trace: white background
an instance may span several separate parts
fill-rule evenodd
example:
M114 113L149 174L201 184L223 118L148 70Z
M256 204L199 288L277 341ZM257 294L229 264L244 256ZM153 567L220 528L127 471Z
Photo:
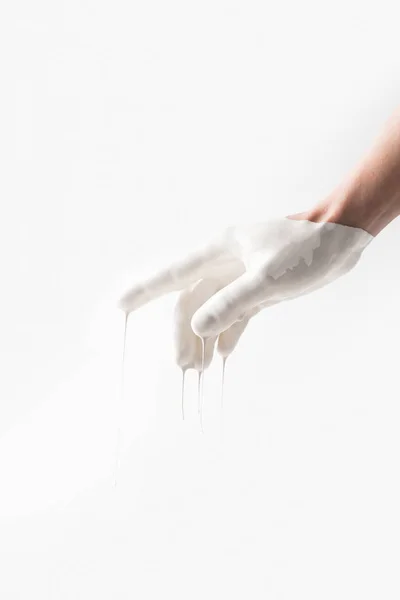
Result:
M116 490L112 486L123 317L102 301L120 273L130 269L133 280L145 263L186 250L226 225L306 210L328 193L360 158L400 100L398 26L395 3L222 1L185 2L77 0L8 2L2 9L1 175L0 458L0 593L3 600L78 600L268 598L272 600L314 599L399 598L400 398L398 371L400 222L394 222L369 246L355 272L318 293L270 310L256 318L228 363L224 411L219 406L220 365L217 361L205 378L205 433L201 436L196 413L195 374L188 377L187 420L180 417L180 373L173 365L171 327L174 298L166 298L133 315L129 327L122 463Z

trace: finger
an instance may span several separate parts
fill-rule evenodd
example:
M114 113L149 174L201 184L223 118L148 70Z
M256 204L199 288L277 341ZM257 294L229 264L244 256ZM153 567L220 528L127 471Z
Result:
M177 364L182 368L193 368L198 370L202 370L203 354L203 348L202 341L193 331L191 325L191 320L195 312L214 294L222 288L238 277L244 272L244 268L243 264L238 262L233 265L225 266L223 274L219 274L214 278L203 279L197 282L189 288L180 293L175 310L174 329L175 352ZM206 341L204 349L204 368L208 367L212 360L216 338L216 336Z
M225 358L231 354L235 348L240 338L247 326L250 318L245 316L242 320L238 321L232 325L226 330L221 333L218 338L217 350L220 355Z
M126 312L130 312L136 309L152 300L168 293L182 289L204 277L223 263L227 258L223 251L222 245L218 243L214 243L192 253L184 259L176 262L167 268L161 269L153 275L134 285L123 294L119 301L119 307Z
M245 315L238 321L232 325L226 330L221 333L218 338L217 350L220 355L225 358L231 354L236 347L239 340L246 329L252 317L256 315L264 306L261 305L254 308Z
M217 337L212 337L205 339L201 339L196 335L196 353L194 359L193 368L199 371L207 369L210 365L212 361L214 353Z
M275 286L272 278L268 277L260 276L256 273L246 272L240 277L219 291L202 306L194 315L191 322L192 329L198 336L207 338L218 335L227 329L232 325L244 314L258 306L262 300L267 300L268 291L270 286L272 291Z
M173 328L175 359L176 364L182 369L194 368L194 364L196 355L196 336L191 329L190 324L190 314L188 308L190 291L186 290L180 293L176 306Z
M238 321L226 330L221 333L218 338L217 351L222 357L227 358L234 350L252 318L258 313L265 308L268 308L279 303L279 301L268 301L254 308L239 321Z
M204 362L203 359L203 345L202 341L193 331L191 327L191 319L196 310L219 289L218 281L210 279L206 279L198 282L189 288L180 293L175 310L174 327L175 359L178 365L183 369L193 368L199 370L203 368L207 368L211 362L213 355L216 338L208 340L204 347Z

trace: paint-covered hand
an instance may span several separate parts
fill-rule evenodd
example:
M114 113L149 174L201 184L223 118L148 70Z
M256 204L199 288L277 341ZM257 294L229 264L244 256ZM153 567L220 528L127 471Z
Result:
M132 286L120 299L119 307L126 312L130 312L156 298L173 291L181 291L176 308L175 321L175 336L178 364L183 368L201 368L202 358L202 343L200 338L206 338L205 367L211 362L215 346L220 354L226 357L232 352L250 319L263 308L309 293L329 283L352 269L358 261L363 250L373 238L365 230L332 223L317 223L285 217L259 224L242 227L232 227L225 231L221 237L151 277Z

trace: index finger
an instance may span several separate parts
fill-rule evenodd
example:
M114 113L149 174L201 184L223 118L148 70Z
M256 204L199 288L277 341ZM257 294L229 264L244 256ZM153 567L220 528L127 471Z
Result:
M153 300L171 292L181 290L197 281L207 275L223 263L226 258L224 255L222 246L218 243L212 243L196 251L189 254L186 258L176 261L169 266L156 272L151 276L135 284L126 291L119 300L119 307L124 311L128 313Z

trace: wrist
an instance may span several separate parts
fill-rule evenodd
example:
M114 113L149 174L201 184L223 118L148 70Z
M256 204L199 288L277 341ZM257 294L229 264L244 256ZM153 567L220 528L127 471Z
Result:
M362 229L375 236L399 215L399 197L385 194L383 190L375 189L371 182L361 176L350 183L341 186L336 189L324 200L305 212L290 216L290 218L320 222L330 222Z

